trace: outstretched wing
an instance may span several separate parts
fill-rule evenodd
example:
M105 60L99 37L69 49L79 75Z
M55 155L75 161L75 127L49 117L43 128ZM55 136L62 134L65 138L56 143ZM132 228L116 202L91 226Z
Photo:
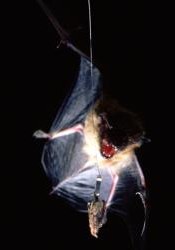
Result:
M77 80L74 85L72 89L63 103L61 108L60 108L54 121L51 127L50 132L53 132L74 126L75 124L82 123L85 119L90 109L96 101L101 95L102 87L101 76L99 71L94 65L91 72L91 64L88 60L83 57L81 57L80 62L80 66Z
M72 89L59 110L55 119L51 127L49 134L52 135L50 140L45 144L42 158L42 162L45 170L47 174L51 180L54 187L64 182L69 178L75 176L84 168L87 161L87 155L81 151L84 143L83 128L84 122L89 111L96 101L101 95L101 86L100 73L97 68L93 67L91 72L91 66L89 61L81 56L81 59L78 77ZM93 82L91 77L91 73L93 74Z

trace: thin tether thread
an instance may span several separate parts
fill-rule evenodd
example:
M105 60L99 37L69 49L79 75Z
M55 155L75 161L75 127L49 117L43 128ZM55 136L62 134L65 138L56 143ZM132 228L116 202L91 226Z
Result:
M88 4L89 20L89 37L90 53L90 71L91 81L92 87L94 83L93 74L93 55L92 40L92 26L91 11L91 4L90 0L88 0ZM99 176L101 179L101 175L98 162L98 157L96 154L97 169L98 169ZM92 115L92 119L94 130L95 128L95 123L93 115L93 112Z

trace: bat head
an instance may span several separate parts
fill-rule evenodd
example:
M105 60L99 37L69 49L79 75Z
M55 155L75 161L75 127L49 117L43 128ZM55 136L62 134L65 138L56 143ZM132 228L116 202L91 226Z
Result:
M117 102L115 106L113 101L112 100L112 105L109 100L108 103L104 103L97 108L97 112L99 116L101 121L99 126L100 126L101 153L105 158L109 158L111 157L118 151L124 150L127 146L134 144L141 144L144 133L144 130L142 125L137 115L121 107L120 107Z

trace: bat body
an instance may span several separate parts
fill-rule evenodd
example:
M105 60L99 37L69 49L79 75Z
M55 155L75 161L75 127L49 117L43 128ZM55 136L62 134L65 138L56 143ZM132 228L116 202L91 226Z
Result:
M81 56L78 77L72 89L59 110L48 134L41 131L35 133L35 137L43 137L47 139L43 150L42 159L42 163L45 171L52 184L53 188L52 192L62 197L69 202L69 204L79 211L89 213L89 224L92 236L97 237L99 228L106 222L107 214L109 210L122 218L128 227L133 243L140 241L141 237L144 233L145 219L136 223L137 212L133 210L137 199L143 208L143 214L146 215L146 193L144 176L135 154L135 148L140 146L139 140L132 141L127 143L124 148L103 143L102 140L104 132L107 126L111 131L110 118L105 124L106 127L102 129L103 112L98 111L99 103L104 101L101 98L102 92L101 74L97 68L91 65L87 59ZM120 124L120 131L123 125L119 123L123 119L120 113L116 124ZM122 134L124 139L124 134L120 132L117 138L120 138ZM93 74L93 82L90 76ZM106 153L105 158L103 153Z

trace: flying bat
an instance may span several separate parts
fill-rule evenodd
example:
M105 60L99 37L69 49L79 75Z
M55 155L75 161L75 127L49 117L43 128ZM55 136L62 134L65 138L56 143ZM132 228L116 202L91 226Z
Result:
M45 4L41 0L37 0L59 33L64 44L79 54L80 62L77 77L70 91L59 109L48 133L38 130L34 133L34 137L46 139L42 155L42 164L45 172L52 184L52 193L62 197L72 206L77 210L88 214L90 232L94 237L98 237L99 229L107 222L108 210L121 217L127 226L134 246L142 246L141 242L144 235L147 215L147 195L144 175L137 158L135 150L141 146L144 138L144 131L141 124L136 115L120 106L116 100L104 97L102 85L102 76L99 70L89 59L83 52L79 50L69 42L67 33L62 28ZM137 221L137 211L135 208L137 202L140 202L143 214L143 220Z

